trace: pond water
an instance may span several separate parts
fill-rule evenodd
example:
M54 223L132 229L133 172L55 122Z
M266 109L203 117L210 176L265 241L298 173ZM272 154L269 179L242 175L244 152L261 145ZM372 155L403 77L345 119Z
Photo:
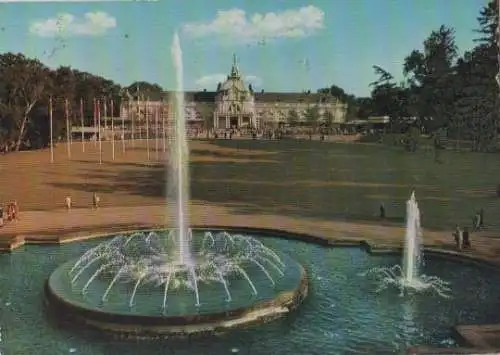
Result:
M390 289L375 294L378 285L359 274L373 267L388 266L400 263L400 257L391 255L373 256L358 248L327 248L302 242L253 235L263 240L264 244L290 256L305 267L310 279L309 296L299 310L280 320L249 329L233 331L223 336L185 341L128 342L108 339L86 328L67 329L56 324L45 312L43 283L59 265L78 257L86 250L102 241L95 240L56 246L25 246L12 253L0 255L0 349L1 355L20 354L52 355L69 353L82 354L109 354L118 353L122 355L151 354L262 354L377 354L400 353L410 346L421 345L448 347L456 346L450 329L457 324L475 324L498 322L500 317L492 312L500 308L500 273L494 270L434 257L426 259L424 274L437 276L451 283L453 296L450 300L431 294L423 294L401 297L398 290Z

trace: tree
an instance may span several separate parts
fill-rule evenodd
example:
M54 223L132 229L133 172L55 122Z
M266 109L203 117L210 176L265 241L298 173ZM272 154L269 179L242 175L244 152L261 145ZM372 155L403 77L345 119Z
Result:
M417 116L422 117L430 117L441 126L447 124L452 117L451 113L455 95L453 83L454 65L458 55L458 49L455 43L454 29L442 25L438 30L432 31L428 38L423 42L423 51L414 50L405 58L403 70L409 84L410 89L415 98L418 108Z
M356 98L354 104L351 104L351 106L355 106L351 109L355 109L356 113L356 117L360 119L367 119L368 117L373 115L373 101L371 97L363 97L359 98Z
M136 99L139 97L143 97L147 99L156 100L162 100L164 92L163 88L159 85L155 83L151 83L143 81L137 81L128 86L127 89L134 97Z
M491 1L481 9L478 19L479 27L475 32L481 35L475 39L477 46L470 51L466 51L462 57L457 60L454 70L454 82L451 86L455 87L455 100L453 110L453 117L449 123L449 132L457 141L457 148L460 149L460 139L472 140L472 150L479 151L491 150L495 142L498 123L498 111L497 107L498 95L498 86L494 78L498 71L496 36L496 30L498 23L498 15L495 1Z
M2 101L0 104L1 114L5 119L2 121L10 120L10 130L8 146L10 146L17 151L20 149L24 139L33 108L43 99L44 92L50 80L49 69L37 60L27 58L21 54L6 53L0 56L0 76L2 79Z
M408 116L409 90L401 85L398 85L395 81L393 75L379 66L374 65L373 68L375 73L378 77L378 79L370 84L372 87L371 100L364 103L369 107L371 115L380 116L389 116L391 120L391 125L395 126L399 123L400 119Z
M85 102L84 114L87 119L93 117L93 98L110 99L116 100L115 108L119 115L119 103L122 90L120 86L110 80L66 67L61 67L53 71L37 60L28 58L21 54L6 53L0 55L0 147L3 151L47 147L49 140L48 100L52 96L54 117L53 126L53 133L55 137L59 136L66 128L64 116L66 98L68 100L70 113L79 111L80 99Z
M492 149L495 142L497 134L499 117L499 88L495 78L498 73L497 40L497 29L499 25L498 10L498 0L496 1L489 1L487 5L482 8L477 19L479 27L476 31L480 36L474 40L478 44L468 55L464 56L464 63L469 70L469 83L464 94L465 97L474 102L475 110L470 113L473 117L468 125L473 134L474 149L482 151Z
M336 85L332 85L328 88L322 88L317 91L320 94L327 94L332 96L336 98L341 102L347 104L347 109L346 116L347 120L353 120L359 118L358 114L359 108L359 104L356 97L353 95L346 93L345 90Z
M475 39L476 43L489 45L489 47L493 47L497 39L496 33L498 26L498 0L490 0L480 11L479 16L476 18L479 24L479 28L474 31L480 34L480 37Z

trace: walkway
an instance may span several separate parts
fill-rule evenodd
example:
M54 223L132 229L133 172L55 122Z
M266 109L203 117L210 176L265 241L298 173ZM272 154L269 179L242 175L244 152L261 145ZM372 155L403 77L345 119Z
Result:
M85 209L42 211L31 211L21 212L21 220L8 223L0 229L0 240L5 242L16 236L33 236L41 240L50 240L56 235L63 236L63 239L71 238L71 235L79 235L83 232L87 233L138 227L146 227L163 226L167 224L167 208L163 206L142 206L138 207L108 207L95 210L89 208ZM239 214L234 213L231 208L214 205L195 204L191 205L191 224L196 225L229 226L239 226L278 229L296 233L301 233L331 240L349 240L356 241L367 240L377 247L399 247L403 245L404 237L404 225L381 225L374 223L361 223L327 220L296 218L277 215ZM500 236L491 236L486 232L472 235L473 250L466 253L479 258L500 263ZM455 244L450 232L425 230L423 239L427 247L453 250Z

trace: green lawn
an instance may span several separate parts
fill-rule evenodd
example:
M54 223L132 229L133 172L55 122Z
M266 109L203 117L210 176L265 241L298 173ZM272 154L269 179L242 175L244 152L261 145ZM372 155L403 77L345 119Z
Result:
M497 217L500 211L500 200L495 197L496 186L500 181L497 177L500 169L500 154L441 152L442 164L434 163L434 153L429 150L410 153L390 147L360 144L338 144L310 141L253 141L223 140L211 143L229 149L218 152L219 161L193 162L191 169L193 199L233 205L241 212L279 213L293 216L368 220L377 218L379 202L386 204L387 216L396 221L402 221L405 211L404 203L412 188L416 189L417 199L423 213L423 226L435 228L452 228L455 224L470 225L476 209L485 208L485 221L488 226L500 230L500 222ZM191 150L194 156L214 154L195 149ZM235 156L234 149L238 149L236 161L227 161L224 156Z
M233 207L240 213L278 214L310 218L364 220L378 219L379 203L385 203L388 219L402 224L405 212L405 202L414 187L424 216L423 223L426 227L451 229L455 224L470 225L475 211L480 208L485 208L485 223L500 232L500 199L495 198L496 186L500 181L500 154L487 154L446 151L441 152L442 165L435 163L433 150L425 150L409 153L400 148L365 144L339 144L302 140L265 141L219 140L218 141L191 141L191 198L199 202L216 203ZM16 166L18 169L4 169L0 177L0 197L2 201L18 199L23 210L63 208L65 196L71 193L76 207L89 207L92 193L96 191L102 196L102 206L117 206L159 204L165 200L166 178L164 164L153 161L156 154L152 153L151 163L147 163L145 142L136 142L135 148L128 146L125 155L119 150L117 160L112 163L110 145L104 143L104 164L98 164L98 149L88 144L84 154L75 146L71 162L67 161L65 147L61 145L56 149L56 164L49 164L49 151L19 153L0 157L0 165L5 167Z

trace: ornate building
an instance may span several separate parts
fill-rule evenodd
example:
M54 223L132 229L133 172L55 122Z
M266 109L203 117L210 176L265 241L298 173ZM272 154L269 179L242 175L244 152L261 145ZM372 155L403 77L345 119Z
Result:
M298 93L258 92L254 92L251 85L246 85L240 72L237 61L234 55L232 68L225 82L219 83L216 91L185 92L185 114L189 123L217 129L242 128L262 128L288 124L303 125L311 118L307 116L316 115L315 119L336 124L345 123L346 119L347 104L328 94L323 94L306 92ZM122 106L122 117L127 118L141 112L149 112L155 107L161 106L163 112L173 93L166 93L162 98L153 98L147 103L142 100L133 99Z

